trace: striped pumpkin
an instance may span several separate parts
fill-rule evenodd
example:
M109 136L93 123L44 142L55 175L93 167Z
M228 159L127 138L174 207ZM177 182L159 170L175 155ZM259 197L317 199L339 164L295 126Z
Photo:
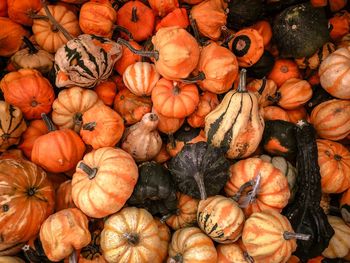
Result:
M228 196L233 196L237 193L241 186L251 180L255 179L258 174L260 174L261 178L260 186L258 188L256 199L244 209L245 215L250 215L251 213L266 210L274 210L279 212L287 205L290 194L287 178L280 170L276 168L270 163L264 161L258 158L250 158L236 162L230 168L230 178L226 184L224 190Z
M219 243L232 243L236 241L241 235L245 218L242 210L241 210L236 202L229 198L223 197L225 196L216 195L200 201L198 206L197 219L199 227L210 237L215 241Z
M0 101L0 152L4 151L12 145L19 143L22 133L26 130L27 127L22 115L22 113L20 109L16 107L11 105L4 101Z
M127 88L133 93L138 96L150 96L153 88L156 84L160 77L159 73L155 69L155 65L147 62L137 62L127 67L123 74L123 81Z
M253 258L255 263L274 263L276 262L283 263L287 262L291 255L296 249L297 245L295 239L291 239L287 240L285 237L285 232L294 233L292 226L286 217L274 211L264 211L253 213L246 221L243 229L242 240L248 254Z
M63 46L58 49L55 56L56 86L60 88L65 87L79 86L80 87L91 88L109 77L113 71L113 67L116 61L121 57L122 49L120 45L110 39L87 34L83 34L71 40L70 40Z
M322 48L318 49L317 52L310 56L295 59L296 64L297 64L300 69L304 69L309 68L314 70L318 69L319 66L322 61L330 54L336 50L334 43L328 42L324 44Z
M257 148L262 138L264 127L264 121L259 112L259 107L257 98L255 94L246 90L246 70L242 70L240 74L240 81L238 89L230 91L227 93L221 103L205 117L205 132L208 142L214 146L227 148L227 158L236 159L247 157L253 153Z

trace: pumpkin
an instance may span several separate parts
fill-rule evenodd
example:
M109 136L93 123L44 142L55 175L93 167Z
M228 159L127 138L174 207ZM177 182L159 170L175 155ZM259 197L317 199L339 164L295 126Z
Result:
M158 31L160 28L165 27L178 26L182 28L186 28L190 25L188 16L187 11L185 8L176 8L171 12L169 13L164 17L156 24L156 29L154 30Z
M344 192L341 197L340 202L340 209L341 215L344 221L349 225L350 225L350 188Z
M7 11L7 0L3 0L1 1L0 2L0 17L6 17L8 16Z
M228 158L233 159L237 159L246 157L252 154L257 148L262 136L264 128L264 121L259 112L258 101L256 97L253 93L246 90L246 71L242 68L240 75L238 90L229 91L218 106L205 117L205 133L208 143L216 147L221 147L225 149Z
M197 142L197 143L185 145L179 153L169 162L168 166L177 188L181 192L195 198L204 200L209 196L217 195L226 183L229 175L229 161L225 158L223 149L213 147L205 142Z
M39 71L32 69L20 69L20 70L8 73L2 79L0 83L0 87L4 94L5 100L9 103L19 108L22 112L25 118L29 120L34 119L40 119L42 113L49 113L54 99L54 91L48 79L44 78Z
M102 82L95 86L94 90L99 98L99 99L103 101L104 104L108 106L112 106L116 95L118 90L117 88L117 84L112 80L108 80L103 82Z
M164 144L163 143L160 151L152 160L156 162L161 164L164 163L170 159L171 157L168 153L166 149L166 145Z
M247 253L245 253L237 243L230 243L228 244L220 244L216 247L218 256L217 263L248 263L252 261L250 257Z
M258 103L260 107L265 107L270 105L274 103L271 99L276 92L277 90L277 86L274 81L269 79L264 78L262 79L255 79L248 83L246 87L248 91L254 92L258 99Z
M162 17L173 11L175 9L179 7L179 4L177 0L150 0L149 3L149 4L153 10L153 12L157 15Z
M346 6L347 2L347 0L329 0L331 1L325 0L311 0L311 4L315 7L323 7L329 5L330 10L333 12L334 12L338 11Z
M259 212L253 213L245 222L242 234L242 240L248 254L253 258L255 262L287 262L292 253L296 250L295 234L290 223L286 217L274 211L263 211Z
M184 118L169 118L162 115L155 111L157 110L153 109L152 108L152 112L157 114L159 121L157 127L158 131L162 132L163 133L168 134L170 138L176 131L180 129L180 128L183 124L185 120Z
M297 62L298 67L302 69L309 68L314 70L318 69L319 66L322 61L336 49L334 44L330 42L327 42L313 54L310 56L295 59L296 64Z
M345 223L341 218L333 216L328 216L328 220L335 232L334 236L331 239L328 246L322 253L322 255L328 258L342 258L346 256L350 253L350 241L348 237L350 234L350 227L347 225Z
M32 29L35 41L41 48L51 53L54 53L63 45L69 40L51 20L41 19L34 19ZM44 2L43 6L37 14L39 16L48 16L49 18L48 12L50 12L59 25L65 29L70 33L69 34L75 37L81 34L77 15L66 7L62 5L46 5Z
M158 227L158 233L160 240L161 244L158 249L157 260L155 260L156 263L160 263L164 262L167 257L168 253L168 247L171 237L171 233L169 227L163 222L156 218L154 219Z
M268 79L272 79L276 84L279 88L283 83L289 79L294 78L300 78L300 73L298 67L298 65L292 60L279 58L275 60L275 63L269 75L268 74Z
M0 36L1 34L0 43L0 56L9 57L16 53L21 48L22 44L22 37L25 36L29 36L28 32L24 29L21 25L14 22L10 19L6 17L0 17Z
M161 251L157 250L161 246L161 241L159 236L157 224L150 213L145 209L132 207L126 207L117 213L109 217L106 221L102 231L100 244L103 252L103 255L108 262L133 262L137 263L146 262L151 262L161 256Z
M161 76L156 72L154 64L146 62L137 62L127 67L123 74L123 81L126 87L133 93L138 96L150 96L154 87Z
M84 247L80 250L78 262L81 263L107 263L102 254L102 251L100 246L100 242L102 229L98 228L99 229L92 229L93 231L90 230L91 236L91 242L85 247ZM104 223L100 224L103 229L103 224ZM99 222L101 221L96 221Z
M151 57L158 73L165 78L171 80L176 80L188 77L191 72L195 69L198 63L200 52L198 44L195 38L184 29L176 26L174 27L167 27L159 29L156 34L152 37L153 51L139 51L135 49L126 41L119 38L118 42L128 47L133 53L143 56ZM173 51L177 49L177 53Z
M152 106L152 102L150 97L140 97L135 95L126 88L125 88L120 91L117 94L114 101L113 108L121 115L125 122L125 125L131 125L136 123L140 121L145 114L151 112Z
M200 128L198 127L204 128L205 124L205 117L214 109L219 105L219 101L217 95L217 94L207 91L205 91L200 95L199 102L196 109L192 114L187 117L187 121L190 126L194 128Z
M263 37L263 41L264 47L266 47L270 44L272 37L272 28L269 22L265 20L260 20L252 25L251 28L252 28L258 31L259 34Z
M318 163L320 168L321 180L322 192L327 193L340 193L344 191L350 187L350 153L341 143L334 142L327 140L317 139L318 157Z
M314 108L311 113L310 118L311 123L313 124L316 130L318 135L323 139L334 140L339 140L345 138L350 132L350 100L343 100L333 99L321 103Z
M138 170L135 162L129 154L121 149L109 147L103 147L86 154L83 159L78 164L75 172L72 178L72 197L75 205L90 217L101 218L114 213L120 210L131 195L136 184L138 176ZM108 187L101 188L100 185L108 185Z
M128 48L123 45L122 48L122 54L120 58L114 65L114 70L116 70L122 76L125 70L128 66L137 62L140 62L142 58L140 55L135 54ZM128 41L131 47L137 50L141 50L143 48L138 43L132 40L130 40Z
M83 140L86 144L91 145L95 149L103 147L113 146L117 144L120 140L123 134L124 130L124 123L122 118L117 112L113 110L109 107L104 105L97 105L85 111L82 117L82 128L80 131L80 135Z
M336 13L333 17L329 19L330 26L331 28L330 35L331 39L338 42L339 41L349 32L350 28L350 24L349 13L346 11L341 11L343 12Z
M81 249L89 244L91 240L91 237L88 228L88 219L78 208L68 208L55 213L47 218L42 225L40 231L40 239L45 253L49 260L54 261L59 261L67 257L75 250Z
M22 115L22 113L19 108L15 107L4 101L0 101L0 152L4 151L11 146L19 143L21 135L25 131L27 127Z
M195 225L197 221L197 212L199 200L192 198L188 195L177 192L176 194L178 202L177 205L177 209L174 214L170 214L169 216L166 216L165 220L166 224L172 228L174 230L178 230L178 229Z
M85 112L91 108L96 105L101 106L102 103L95 92L91 90L83 89L79 87L71 87L73 88L66 89L59 92L58 96L55 100L52 105L52 121L61 129L72 129L77 132L79 132L81 128L82 122L82 117Z
M138 167L139 173L139 178L137 183L131 196L128 201L131 206L135 206L147 209L152 215L159 214L163 216L170 213L176 209L177 204L177 200L176 193L173 180L168 169L161 165L153 161L154 162L144 162Z
M72 187L71 180L67 180L61 184L60 185L56 191L55 210L58 211L69 208L74 208L76 207L72 199Z
M258 0L237 0L228 4L228 9L227 26L235 30L238 30L244 27L249 26L255 23L259 19L263 12L263 5L262 1Z
M276 120L280 120L288 122L290 122L290 119L288 114L287 111L278 106L267 106L261 109L261 111L265 122L270 121Z
M4 256L0 256L0 262L3 263L24 263L26 262L21 259L22 258L16 257Z
M196 24L198 30L200 34L213 40L218 40L221 35L222 28L226 23L226 18L227 16L225 10L227 4L223 1L209 0L205 0L195 5L191 8L190 15L190 19L193 19Z
M248 74L248 76L255 78L259 78L260 79L266 77L270 73L273 68L275 63L275 59L273 55L267 50L264 50L263 54L262 55L258 61L253 65L251 67L247 68Z
M40 120L34 120L29 123L29 125L27 129L26 129L22 135L22 140L18 147L24 154L28 159L31 159L31 155L33 146L36 139L41 136L48 133L49 132L46 126L44 121Z
M0 178L1 182L0 189L0 197L1 213L0 220L2 240L0 246L0 251L1 255L11 255L11 249L17 246L23 246L24 243L38 234L41 225L48 216L53 213L54 205L54 189L46 174L42 169L31 162L20 158L15 159L0 159Z
M237 57L238 65L241 67L249 67L253 65L260 59L263 54L264 50L263 38L258 31L252 28L247 28L239 31L235 34L233 40L228 44L233 53Z
M192 114L195 110L199 102L199 95L197 86L194 84L186 84L161 78L156 84L152 91L151 97L155 110L166 117L173 118L183 118Z
M25 2L17 0L8 0L7 3L8 10L7 10L9 18L13 21L17 23L21 24L25 26L32 26L33 22L33 18L32 20L33 15L40 10L42 6L40 0L29 1Z
M308 114L304 106L302 106L295 109L290 110L286 110L286 112L288 115L290 122L294 123L295 125L300 119L308 120L309 118Z
M231 199L220 195L216 195L200 201L198 205L197 217L197 221L199 226L210 238L219 243L232 243L236 241L241 235L245 219L244 213L238 205L238 203Z
M39 49L33 45L33 43L24 35L23 40L27 47L16 52L11 58L11 62L16 69L24 68L35 69L43 73L48 73L52 68L54 59L53 55L43 49Z
M287 217L295 231L310 235L309 240L297 240L297 249L294 254L302 261L306 261L309 259L321 254L323 250L327 247L330 240L334 233L332 228L328 221L323 209L320 207L321 199L321 178L317 158L318 153L317 150L315 131L312 125L302 120L297 123L296 128L297 153L296 166L298 170L298 174L296 183L298 186L293 202L283 210L283 214Z
M74 168L78 162L78 161L82 159L85 150L85 146L83 142L79 136L74 131L69 129L55 130L55 129L50 119L44 114L42 115L49 132L37 138L34 142L32 150L31 158L33 162L41 166L47 171L55 173L66 172Z
M141 1L136 0L134 1L129 1L122 6L118 11L117 24L127 29L131 34L134 40L138 42L145 40L152 35L154 29L155 21L155 17L153 12L151 8L150 8Z
M278 48L282 57L289 57L298 58L312 55L319 48L328 41L329 37L328 22L324 10L319 8L315 8L309 3L302 3L287 8L276 17L273 24L273 34Z
M350 69L349 65L350 59L350 47L346 48L342 48L338 49L327 57L320 65L319 70L320 82L322 86L328 93L337 98L344 99L350 99L349 82L350 76L348 73Z
M226 48L221 46L214 42L202 48L200 55L199 62L196 69L199 73L199 79L198 84L201 89L205 91L209 91L217 94L221 94L227 92L232 86L238 75L238 63L236 58L230 50ZM213 1L215 0L208 0Z
M83 33L90 34L98 36L111 38L113 33L113 26L117 20L117 13L110 2L105 0L92 0L82 5L80 10L79 17L79 25Z

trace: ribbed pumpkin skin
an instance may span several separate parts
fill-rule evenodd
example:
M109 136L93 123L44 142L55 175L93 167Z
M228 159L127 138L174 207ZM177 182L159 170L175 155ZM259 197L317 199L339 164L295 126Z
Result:
M287 240L284 239L283 235L285 231L294 233L291 225L287 218L280 214L274 211L264 211L253 213L246 221L243 229L242 238L243 243L246 248L249 255L253 258L255 263L274 263L278 262L282 263L287 262L292 253L296 250L296 243L295 239Z
M340 193L344 191L350 187L350 153L342 144L327 140L317 139L318 157L318 161L320 168L322 192L327 193Z
M78 208L70 208L59 211L47 218L42 225L40 231L40 240L42 243L43 248L46 255L51 261L59 261L67 257L75 250L81 249L89 244L91 240L90 233L88 229L88 219Z
M217 263L248 263L244 254L242 250L238 244L234 243L235 244L220 244L217 246L217 250L218 258Z
M79 167L79 162L72 178L72 194L73 200L77 207L90 217L101 218L114 213L120 210L131 195L138 178L138 169L135 162L129 154L119 148L103 147L86 154L81 162L87 165L91 168L97 168L96 176L92 179L89 179L88 175L82 170Z
M21 259L22 258L16 257L4 256L0 256L0 262L7 263L24 263L26 262Z
M184 227L193 226L197 221L197 213L199 200L191 197L187 195L177 192L176 194L178 201L178 206L177 204L178 209L177 214L173 215L166 220L167 225L169 225L173 230L177 230Z
M162 17L169 13L179 6L178 0L150 0L149 3L155 14L156 14Z
M59 31L53 31L51 22L47 20L43 19L34 19L32 29L34 36L35 40L41 48L51 53L55 53L58 49L68 41L63 34ZM48 8L52 15L57 21L60 25L64 27L73 37L77 37L81 33L79 25L78 18L75 14L66 7L62 5L48 5ZM47 15L43 7L37 14L40 15Z
M182 258L182 262L205 263L217 263L217 253L214 245L212 240L202 232L199 228L195 227L186 227L178 230L173 234L171 242L169 246L169 257L167 262L169 263L179 254Z
M105 223L104 228L101 234L101 243L100 243L103 253L103 255L108 262L129 263L133 263L154 262L160 255L160 251L157 250L161 245L157 224L150 213L146 210L133 207L127 207L108 218ZM133 244L127 237L131 235L136 236L138 240Z
M151 96L152 90L156 84L160 77L159 73L155 69L155 65L147 62L137 62L127 67L123 74L123 81L127 88L133 93L138 96Z
M160 245L158 248L157 259L153 262L158 263L162 263L167 258L168 252L168 247L171 237L171 233L169 228L166 224L161 222L159 219L155 219L155 221L158 227L158 233L160 240Z
M265 162L258 158L247 158L249 159L242 160L230 166L230 170L231 176L224 189L228 196L233 196L243 184L255 178L260 172L261 178L261 182L255 202L251 203L244 211L246 215L250 215L251 213L266 210L273 210L280 212L287 204L290 196L290 192L287 179L284 174L270 163Z
M337 50L328 56L320 65L319 70L320 82L323 88L330 94L337 98L344 99L350 99L350 91L349 87L350 77L350 65L349 67L350 59L350 47L346 48L341 48Z
M71 180L67 180L60 185L56 191L56 195L55 210L58 211L68 208L75 208L76 206L73 201L72 198L72 187Z
M220 104L205 117L205 133L209 143L217 147L228 147L227 156L232 159L237 159L247 157L253 153L257 148L262 138L264 127L264 121L259 112L258 101L255 95L250 92L241 92L232 90L228 92Z
M346 137L350 132L350 100L344 100L332 99L319 104L311 111L310 121L316 129L317 133L322 139L335 140L335 141L340 140Z
M322 255L328 258L342 258L346 256L350 253L350 238L349 240L350 232L350 227L347 225L345 223L341 218L333 216L327 216L328 220L335 232L329 243L329 246L323 251Z
M81 125L81 117L85 111L91 108L96 104L98 105L102 104L97 95L94 91L77 87L74 87L60 91L60 92L55 100L52 105L52 121L61 129L65 128L70 129L76 130L75 126L79 126L79 122Z
M199 202L197 215L197 219L199 227L210 237L215 241L219 243L232 243L236 241L240 236L242 231L245 218L243 212L236 202L229 198L223 196L217 195L218 196L213 196Z
M25 242L39 233L40 226L47 217L53 212L54 206L54 189L46 174L42 169L31 162L21 159L2 159L0 162L0 204L1 208L0 217L0 229L1 233L0 254L7 255L3 250L13 246L18 243Z
M11 20L17 23L19 23L26 26L32 26L34 20L30 17L30 13L34 13L38 12L41 8L41 4L40 0L28 1L13 0L9 0L7 4L8 6L8 15Z

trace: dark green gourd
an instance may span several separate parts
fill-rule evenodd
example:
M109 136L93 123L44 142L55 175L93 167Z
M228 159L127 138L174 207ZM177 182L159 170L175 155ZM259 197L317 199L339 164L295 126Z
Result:
M261 0L236 0L228 2L228 6L229 12L227 18L227 27L233 29L238 30L244 27L252 25L254 22L258 21L263 13L263 4Z
M273 56L269 51L265 50L263 54L259 60L252 66L248 68L247 69L248 76L252 77L253 78L258 78L260 79L266 76L267 76L274 66L275 60Z
M320 8L315 8L309 3L305 3L292 6L286 9L277 16L273 24L273 36L282 57L286 57L299 58L312 55L313 54L328 41L329 37L328 21L324 10Z
M225 150L214 147L205 142L197 142L197 143L185 145L181 151L169 162L169 169L174 179L176 186L179 190L179 191L197 199L205 199L209 196L217 195L226 183L229 177L229 168L230 164L225 155Z
M137 183L131 196L128 201L128 204L139 207L146 208L151 214L156 215L160 215L162 216L171 213L177 209L177 204L176 191L174 183L168 169L161 165L157 163L152 161L153 162L146 162L142 163L139 167L139 178Z
M289 205L284 209L283 213L289 220L295 232L312 235L309 240L297 240L297 249L294 254L304 263L309 259L320 255L324 249L328 247L329 241L334 234L334 230L329 223L326 215L320 206L321 194L321 179L318 162L318 154L314 126L304 121L299 121L296 128L296 136L298 152L297 153L297 164L298 174L297 181L298 189L295 196L294 202Z

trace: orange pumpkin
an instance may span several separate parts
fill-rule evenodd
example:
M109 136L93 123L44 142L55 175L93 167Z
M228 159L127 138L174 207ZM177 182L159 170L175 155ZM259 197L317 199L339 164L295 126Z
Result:
M49 113L54 99L54 90L50 83L39 71L32 69L20 69L20 70L6 74L0 82L0 87L4 94L5 100L9 103L20 108L25 118L29 120L34 119L40 119L42 113Z
M155 87L153 88L151 97L155 110L166 117L173 118L183 118L193 113L197 106L199 102L199 94L196 85L192 84L185 84L169 80L162 78L157 83Z
M164 262L167 257L168 253L168 247L171 236L170 230L168 226L163 222L162 222L158 219L154 219L158 227L158 233L160 240L160 245L157 249L158 251L157 256L155 260L155 263L160 263Z
M164 163L170 159L171 157L168 153L166 149L166 145L164 144L162 144L161 150L159 152L153 159L155 162L160 163Z
M210 91L205 91L201 94L200 99L198 105L196 109L192 114L187 117L187 121L190 126L194 128L200 128L198 127L204 128L205 124L205 117L214 109L219 105L219 101L217 95L217 94L209 92Z
M152 35L154 28L155 21L155 17L153 13L151 8L150 8L140 1L137 0L133 1L129 1L124 4L118 11L117 24L127 29L131 34L134 40L139 42L145 40Z
M43 49L51 53L55 53L59 48L68 42L68 40L63 33L56 28L49 20L43 19L35 19L33 23L32 29L36 43ZM45 10L47 8L58 23L68 32L71 36L76 37L81 34L77 15L73 11L69 10L66 6L60 5L48 5L46 8L45 4L44 7L36 15L42 16L46 16L47 14Z
M67 180L61 184L60 185L56 191L56 195L55 210L58 211L69 208L74 208L76 207L72 199L72 189L71 180Z
M341 143L334 142L327 140L317 139L318 157L318 163L320 168L321 180L322 192L327 193L340 193L344 191L350 187L350 153Z
M26 1L24 2L20 0L7 0L8 11L8 15L11 20L25 26L32 26L33 22L33 18L32 20L33 15L41 9L42 5L41 6L41 1L39 0Z
M287 115L288 113L289 121L296 124L297 124L298 121L303 119L308 121L309 119L309 117L305 108L305 107L302 106L292 110L286 110Z
M82 31L86 34L91 34L103 37L111 38L113 33L113 26L117 19L117 13L110 2L111 1L105 0L92 0L88 2L83 4L80 10L79 17L79 25Z
M329 5L330 10L333 12L339 11L341 9L346 6L347 2L347 0L311 0L311 4L315 7L323 7Z
M114 64L114 70L116 70L122 76L125 70L128 66L137 62L141 61L142 57L139 55L135 54L128 48L124 46L122 46L122 55L118 61ZM132 47L137 50L141 50L142 48L137 42L130 40L128 41L131 46Z
M179 5L178 0L148 0L149 4L153 10L155 14L162 17L173 11L175 9L179 7Z
M321 138L331 140L340 140L348 136L350 132L350 100L343 100L333 99L321 103L314 108L311 113L310 120L317 132L317 133Z
M7 0L0 0L0 17L6 17L8 16L7 11Z
M50 261L60 261L67 257L73 252L86 246L90 243L91 239L90 233L88 229L88 219L78 208L68 208L55 213L47 218L42 225L40 231L40 240L45 254Z
M175 9L160 20L156 25L156 30L157 32L160 28L165 27L177 26L183 28L187 28L189 25L189 21L187 11L185 8L177 8Z
M181 127L184 122L185 119L183 118L172 118L166 117L160 114L154 109L153 108L152 112L156 113L158 117L159 121L157 127L157 129L161 132L169 135L174 133Z
M264 42L263 38L258 31L252 28L247 28L241 30L234 34L234 38L229 42L229 46L233 53L237 58L239 67L250 67L256 63L260 59L263 54L264 50Z
M95 86L94 90L99 98L99 99L103 101L104 104L108 106L112 106L116 95L117 93L117 84L112 80L109 80L102 82Z
M257 183L257 178L260 173L260 182L258 185L257 193L254 201L248 204L244 210L245 214L249 215L256 212L267 210L274 210L279 212L287 205L290 193L286 176L278 169L274 167L271 163L265 162L258 158L249 158L247 159L238 161L238 162L230 166L230 178L226 184L224 189L227 195L232 197L240 191L245 191L248 189L240 189L246 182Z
M31 157L33 162L39 165L49 172L58 173L62 172L66 172L74 168L83 155L85 150L85 146L81 138L74 131L69 129L55 130L52 123L44 113L43 118L48 128L49 133L43 135L37 138L34 143Z
M255 79L251 81L247 84L247 90L253 92L254 92L258 99L259 106L261 107L265 107L270 105L274 103L273 102L272 99L277 90L277 86L274 81L269 79L264 78L262 79Z
M268 79L272 79L276 84L279 88L286 80L293 78L300 78L300 73L297 65L293 60L285 59L276 59L273 67L268 77Z
M54 189L46 174L42 169L31 162L20 158L14 159L0 159L0 204L1 208L0 217L1 234L0 255L10 255L13 248L24 243L38 234L41 225L46 218L53 212L54 206Z
M288 121L289 123L290 119L288 113L283 109L278 106L268 106L266 107L265 107L261 110L263 117L265 121L272 120L281 120Z
M217 263L249 263L250 261L248 257L247 253L245 253L237 243L234 243L230 244L219 244L216 249L217 249L218 258Z
M113 108L121 115L124 120L126 125L134 124L140 121L145 114L151 112L152 107L152 103L151 98L147 97L140 97L135 95L126 88L119 91L115 98Z
M119 211L124 205L127 199L131 196L138 177L138 171L136 163L128 153L118 148L104 147L93 151L85 155L82 161L78 163L77 167L72 179L72 194L73 200L77 207L90 217L101 218ZM101 187L103 185L106 187Z
M346 11L341 11L343 12L336 13L333 17L329 19L330 27L331 27L330 36L332 40L337 41L342 40L340 39L350 32L350 14Z
M82 125L82 129L80 130L80 134L85 144L91 145L95 149L103 147L113 146L117 144L121 138L123 134L124 130L124 125L123 120L119 114L107 106L103 105L98 105L91 108L84 113L82 117L83 122Z
M258 31L259 34L263 37L263 41L264 47L266 47L270 44L272 37L272 30L271 26L269 22L265 20L260 20L250 27Z
M49 132L43 120L35 120L31 121L27 129L22 135L22 141L18 146L18 148L22 150L22 151L28 159L31 159L31 155L33 146L36 139L41 136L48 133Z
M10 19L5 17L0 17L0 56L9 57L11 56L19 50L23 44L22 39L23 36L29 36L29 34L21 25L14 22Z

